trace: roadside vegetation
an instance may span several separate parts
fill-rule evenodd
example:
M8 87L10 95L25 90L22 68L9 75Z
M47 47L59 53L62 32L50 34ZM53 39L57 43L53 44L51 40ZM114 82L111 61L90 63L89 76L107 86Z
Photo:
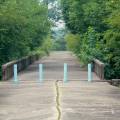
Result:
M65 38L67 43L67 48L75 53L78 57L83 63L84 64L91 62L94 58L96 58L104 62L106 66L105 71L105 75L106 79L120 78L120 0L61 0L63 15L68 31L68 33Z
M42 2L39 1L41 0L0 0L0 78L1 76L1 65L12 60L14 60L28 55L35 54L36 52L41 54L42 55L46 53L49 54L49 50L51 49L52 42L50 39L50 29L51 25L49 20L48 17L48 9L47 5Z

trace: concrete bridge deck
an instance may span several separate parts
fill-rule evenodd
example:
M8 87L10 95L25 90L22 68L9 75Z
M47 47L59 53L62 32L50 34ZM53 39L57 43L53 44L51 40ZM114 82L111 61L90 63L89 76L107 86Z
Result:
M69 52L52 52L50 56L49 57L45 57L38 61L33 64L24 71L19 74L19 79L23 81L28 81L32 80L34 81L38 80L38 74L39 76L38 69L38 64L42 63L43 65L43 71L44 73L43 78L46 80L63 80L63 75L64 71L63 70L64 66L63 68L64 63L67 63L68 65L68 79L71 80L87 80L88 73L87 72L87 68L84 68L80 67L80 64L76 57L71 53ZM97 75L93 73L93 80L98 80L100 79L96 76Z
M0 120L120 120L120 89L116 87L110 85L106 82L87 82L87 72L85 68L80 68L79 63L75 56L71 55L71 53L67 52L53 52L49 57L45 57L31 65L29 68L19 74L19 78L20 82L19 84L14 84L11 80L4 82L0 82ZM63 83L62 81L58 81L63 79L63 63L69 63L69 79L72 79L67 83ZM47 80L42 83L38 83L38 64L43 62L44 66L44 73L45 71L44 78ZM93 78L95 80L100 80L94 73Z

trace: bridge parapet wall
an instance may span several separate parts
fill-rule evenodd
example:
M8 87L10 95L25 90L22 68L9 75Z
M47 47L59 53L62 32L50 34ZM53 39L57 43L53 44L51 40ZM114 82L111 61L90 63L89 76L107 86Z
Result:
M11 78L13 76L14 72L13 73L14 69L13 71L14 64L17 64L18 69L18 73L19 72L23 70L29 66L31 64L40 58L40 55L38 54L34 54L36 55L31 55L18 60L7 63L3 65L2 66L2 80L7 80Z
M101 80L104 80L104 72L105 64L97 59L94 59L93 62L93 67L94 65L93 70L96 74Z

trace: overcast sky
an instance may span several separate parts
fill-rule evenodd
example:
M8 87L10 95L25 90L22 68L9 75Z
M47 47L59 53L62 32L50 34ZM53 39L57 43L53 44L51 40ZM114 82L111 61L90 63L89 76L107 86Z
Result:
M60 20L56 22L54 21L53 21L55 25L55 26L52 27L52 30L57 30L66 28L65 27L65 22L62 20ZM53 3L51 3L48 5L48 9L52 9L53 7L58 5L59 4L58 1L55 1L53 5ZM43 2L43 0L40 0L40 2ZM63 13L61 12L60 12L61 14ZM51 21L52 21L52 20L51 19Z

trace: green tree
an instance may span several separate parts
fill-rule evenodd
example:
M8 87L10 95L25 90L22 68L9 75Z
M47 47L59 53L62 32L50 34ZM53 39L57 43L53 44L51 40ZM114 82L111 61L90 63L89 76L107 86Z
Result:
M2 64L14 59L20 58L31 53L31 52L36 50L38 47L42 46L43 43L45 39L48 35L50 31L50 23L48 19L48 10L46 6L38 0L0 0L0 68Z
M105 62L106 66L105 73L106 78L109 79L116 78L120 78L120 46L120 11L120 0L106 0L108 1L98 0L61 0L62 9L65 22L68 29L72 34L73 37L74 35L74 39L68 33L67 41L67 45L69 46L72 51L74 51L81 61L82 60L85 64L89 62L94 58L97 58ZM77 43L75 38L77 36L76 35L82 36L81 37L77 39ZM81 44L76 44L79 43Z

